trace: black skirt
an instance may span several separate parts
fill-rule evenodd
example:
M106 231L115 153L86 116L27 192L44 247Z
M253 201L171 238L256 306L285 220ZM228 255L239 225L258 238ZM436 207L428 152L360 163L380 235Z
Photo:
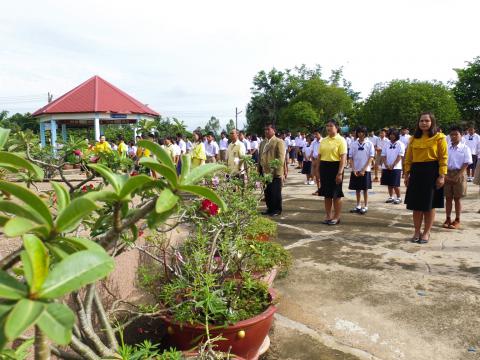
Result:
M311 172L311 168L312 162L310 161L304 161L303 163L302 170L302 174L310 174Z
M321 186L319 190L319 196L323 196L326 198L340 198L344 196L342 189L342 183L339 184L336 183L336 178L339 168L340 162L336 161L320 161L320 178ZM342 181L343 183L343 173L342 175Z
M408 210L429 211L435 208L444 208L444 188L436 189L436 180L439 175L439 166L437 161L432 162L423 162L413 163L410 172L409 182L406 193L405 202Z
M300 147L298 148L297 161L302 162L303 160L303 154L302 149L304 148Z
M401 174L402 170L400 169L396 169L390 170L386 169L382 169L381 181L380 185L386 185L392 187L400 187L401 178Z
M365 176L355 176L352 171L349 184L349 189L352 190L365 190L372 189L372 187L371 172L365 172Z

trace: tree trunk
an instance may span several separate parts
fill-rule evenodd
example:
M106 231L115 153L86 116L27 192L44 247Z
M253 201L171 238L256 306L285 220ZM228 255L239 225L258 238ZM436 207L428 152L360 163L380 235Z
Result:
M35 326L35 342L34 346L35 354L35 360L50 360L51 356L50 349L47 338L42 332L38 326Z

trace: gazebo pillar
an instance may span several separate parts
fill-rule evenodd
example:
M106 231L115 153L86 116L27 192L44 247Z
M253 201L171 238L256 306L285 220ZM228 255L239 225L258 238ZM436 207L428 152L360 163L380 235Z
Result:
M66 143L67 139L67 132L66 125L67 124L63 123L61 129L62 127L62 138L64 143Z
M46 145L45 125L45 123L44 122L40 122L40 135L41 145L43 149Z
M99 141L100 139L100 122L99 115L97 114L95 114L94 122L95 136L95 141Z
M54 149L55 149L56 145L57 135L57 125L55 120L53 119L50 120L51 134L51 144Z

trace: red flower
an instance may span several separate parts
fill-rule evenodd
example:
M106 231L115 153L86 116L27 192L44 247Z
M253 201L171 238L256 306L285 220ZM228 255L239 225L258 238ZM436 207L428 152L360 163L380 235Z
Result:
M201 210L205 212L211 216L214 216L218 214L219 210L219 209L218 205L207 199L206 199L202 201L201 206Z
M134 177L132 176L137 176L138 174L138 172L136 171L132 171L130 175L130 176Z
M138 233L138 237L140 237L144 235L144 231L142 230L141 229Z
M92 189L94 189L94 185L93 184L89 184L90 189L94 190Z
M73 153L78 156L82 156L82 151L78 149L76 150L74 150Z
M81 189L82 192L87 192L88 191L86 186L84 185Z

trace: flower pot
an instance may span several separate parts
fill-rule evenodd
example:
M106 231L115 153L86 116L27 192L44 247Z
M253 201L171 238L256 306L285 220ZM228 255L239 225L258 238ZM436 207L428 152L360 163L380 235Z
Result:
M81 168L81 164L79 163L75 164L73 166L74 169L80 169Z
M70 170L74 168L72 164L67 164L69 163L65 164L64 163L63 168L65 170Z
M183 357L185 360L196 359L196 356L198 356L198 353L194 352L183 352ZM245 358L237 356L238 355L232 355L227 359L232 360L245 360Z
M232 353L247 360L256 360L260 354L260 349L263 353L266 349L261 349L266 339L273 322L273 316L277 309L275 305L270 305L264 312L252 318L241 321L233 325L224 327L218 326L209 328L211 338L221 335L224 340L216 341L216 350ZM205 327L202 325L183 324L177 323L170 317L164 317L163 320L167 327L166 343L170 346L175 347L180 350L188 350L193 348L205 339ZM275 297L274 289L269 289L272 301Z

